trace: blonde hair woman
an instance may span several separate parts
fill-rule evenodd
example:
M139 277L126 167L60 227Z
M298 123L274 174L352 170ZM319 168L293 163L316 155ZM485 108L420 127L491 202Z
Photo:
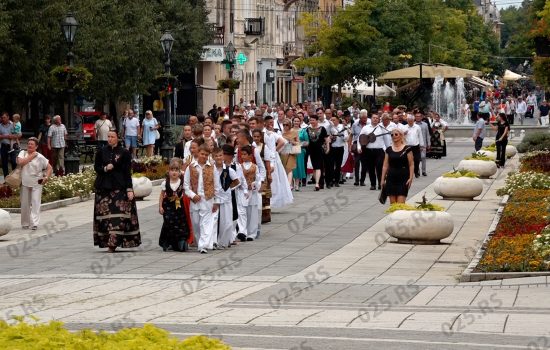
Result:
M145 117L143 121L142 134L142 142L145 147L146 145L146 156L150 157L154 155L154 150L156 138L156 131L159 129L160 125L157 120L153 117L153 113L149 110L145 112Z
M285 146L281 151L281 160L287 174L289 184L293 189L293 171L297 165L297 158L296 154L291 154L292 147L300 144L298 136L298 132L294 129L292 129L291 121L288 119L282 120L283 130L282 136L288 141Z
M414 177L414 161L411 147L405 145L405 137L403 132L400 128L396 128L391 131L392 145L386 149L382 172L382 179L383 189L390 199L390 203L405 203L406 198Z

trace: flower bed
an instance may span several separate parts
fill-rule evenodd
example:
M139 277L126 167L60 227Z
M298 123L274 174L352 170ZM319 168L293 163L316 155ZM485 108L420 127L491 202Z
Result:
M530 172L550 173L550 150L545 150L543 151L536 151L530 152L524 155L521 159L521 164L520 171L525 172L532 171Z
M163 349L224 350L230 350L231 348L219 340L201 336L193 336L182 341L170 335L170 333L151 324L146 324L141 328L124 328L112 334L104 331L96 332L86 329L75 332L71 332L63 327L63 323L56 321L52 321L47 324L28 324L21 321L13 325L9 325L4 321L0 321L0 349L75 349L89 350L116 349L139 349L144 350Z
M535 189L546 190L550 189L550 174L546 174L537 172L528 171L524 172L513 173L509 174L505 181L505 186L502 188L497 190L497 195L502 196L507 194L512 196L516 190L523 189Z
M160 156L153 156L151 157L143 157L139 159L132 161L132 169L133 177L146 177L151 180L164 179L169 169L169 164Z

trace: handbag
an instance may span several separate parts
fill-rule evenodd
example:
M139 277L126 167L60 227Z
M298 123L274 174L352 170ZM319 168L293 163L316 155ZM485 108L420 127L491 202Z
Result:
M388 195L387 195L386 191L385 186L382 186L381 191L380 191L378 199L380 203L384 205L386 203Z
M300 144L296 145L292 145L291 149L290 150L290 154L295 154L293 155L301 154L301 152L302 148Z
M154 130L155 140L159 140L160 138L160 132L156 129Z
M5 181L11 188L16 189L20 188L22 182L21 173L21 169L18 165L10 174L6 176Z

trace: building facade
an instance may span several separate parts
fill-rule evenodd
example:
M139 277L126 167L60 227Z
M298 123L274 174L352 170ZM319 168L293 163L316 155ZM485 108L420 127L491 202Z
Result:
M492 26L493 30L497 35L500 41L500 36L501 28L503 23L500 20L500 12L497 6L495 1L487 0L476 0L474 1L479 13L483 18L486 23Z

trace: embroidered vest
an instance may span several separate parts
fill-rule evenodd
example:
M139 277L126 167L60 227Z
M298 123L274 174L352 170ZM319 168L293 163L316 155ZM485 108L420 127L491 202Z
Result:
M256 179L256 168L257 168L255 164L251 164L250 168L247 170L246 170L243 165L243 174L247 182L247 184L252 184Z
M204 191L206 200L213 199L215 191L214 186L214 167L207 165L205 165L202 171ZM189 168L190 172L190 176L191 188L193 192L198 193L199 171L193 166Z

